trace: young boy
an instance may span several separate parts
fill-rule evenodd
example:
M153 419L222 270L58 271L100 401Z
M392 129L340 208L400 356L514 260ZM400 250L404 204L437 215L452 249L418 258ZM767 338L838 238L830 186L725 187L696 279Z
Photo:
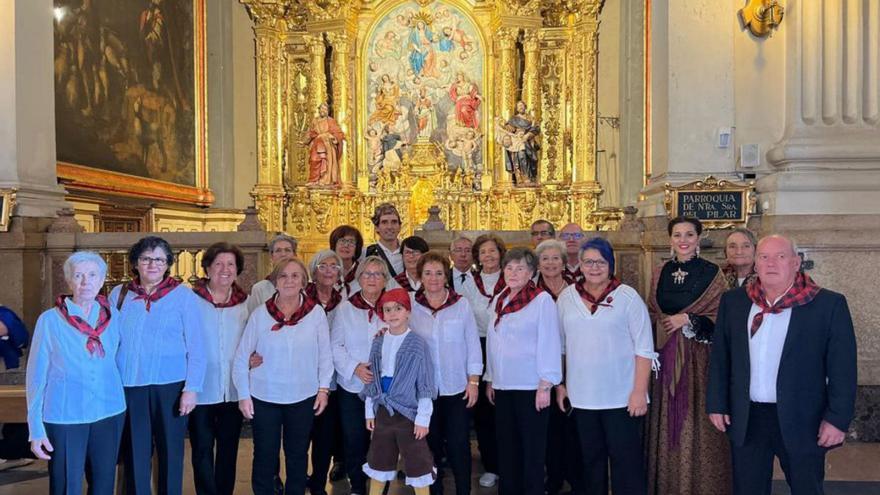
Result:
M436 475L432 456L426 440L433 407L432 400L436 395L431 357L426 342L408 328L411 306L410 295L405 289L397 288L384 293L377 303L379 315L388 326L373 340L369 360L371 369L380 378L366 385L361 393L365 401L366 428L373 432L364 472L375 481L370 485L370 495L381 495L386 482L396 479L398 455L402 456L406 475L405 483L413 487L417 495L427 495Z

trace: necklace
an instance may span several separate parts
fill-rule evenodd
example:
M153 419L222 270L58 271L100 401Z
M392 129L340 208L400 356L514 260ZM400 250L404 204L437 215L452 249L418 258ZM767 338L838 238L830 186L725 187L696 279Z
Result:
M673 282L678 285L683 284L688 273L688 272L683 271L680 266L676 271L671 274L673 278Z

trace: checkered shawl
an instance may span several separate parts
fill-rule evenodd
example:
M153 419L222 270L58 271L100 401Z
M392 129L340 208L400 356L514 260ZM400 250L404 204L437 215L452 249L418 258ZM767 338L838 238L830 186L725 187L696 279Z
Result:
M728 285L731 289L739 287L738 278L736 270L731 264L726 264L722 267L722 271L727 281ZM753 266L752 270L743 282L742 286L746 286L752 282L757 276L755 272Z
M485 288L482 278L479 271L475 270L472 273L475 284L479 292L485 297L491 300L495 295L499 293L506 287L506 283L504 279L503 273L499 275L498 281L496 283L491 293L488 293Z
M211 304L218 309L232 307L245 302L248 296L235 282L232 286L232 291L228 301L224 303L218 303L213 300L213 297L208 289L208 278L201 278L194 283L192 288L193 292Z
M101 335L109 325L111 317L111 308L105 296L99 295L95 298L99 306L100 313L95 328L88 324L85 320L78 316L71 316L64 301L67 298L73 298L69 295L61 295L56 298L55 304L56 308L67 323L83 334L87 336L86 348L90 355L96 355L101 358L105 357L105 352L100 339Z
M354 307L359 309L368 311L368 322L372 322L373 316L377 314L377 308L366 301L363 297L361 291L359 291L350 297L349 296L349 301ZM383 292L384 294L384 288L382 292L379 297L380 299Z
M155 288L154 293L148 294L145 289L141 284L138 276L128 283L127 290L132 292L136 295L134 300L145 300L145 311L149 312L151 307L151 303L159 300L180 285L179 281L172 277L168 276L163 279Z
M320 302L316 283L312 282L305 287L305 294L316 301L321 304L327 314L338 306L342 299L342 295L340 291L335 288L331 289L331 294L330 298L326 304Z
M569 270L567 263L563 270L563 277L569 285L575 283L579 283L583 281L583 274L578 268L574 271Z
M584 300L591 314L595 314L599 306L611 307L613 299L609 294L621 285L620 280L613 276L612 276L609 283L598 298L594 298L586 289L583 283L579 283L575 284L577 290L582 299Z
M401 288L405 289L408 292L415 292L416 290L410 283L409 278L407 275L406 271L404 271L393 278L399 284Z
M757 333L762 323L765 314L777 314L788 308L791 308L807 304L813 300L821 288L806 274L798 272L791 288L773 305L767 302L766 294L759 278L755 278L746 288L747 293L751 301L762 310L753 317L750 327L750 333L752 337Z
M504 300L511 291L509 287L505 287L503 291L498 295L495 305L495 310L496 318L494 323L495 329L500 323L501 319L504 315L516 312L524 308L539 294L544 291L537 287L534 282L530 280L517 294L512 297L508 303L504 306Z
M316 300L301 292L302 300L299 308L293 313L289 319L285 319L283 312L277 306L275 301L278 292L266 301L266 307L269 314L277 322L272 326L271 331L277 331L281 329L285 326L294 326L314 309L319 304Z
M439 312L446 308L454 305L460 300L461 296L452 289L448 289L446 301L437 308L431 306L424 292L424 288L422 287L415 292L415 301L424 307L431 311L432 316L434 316Z

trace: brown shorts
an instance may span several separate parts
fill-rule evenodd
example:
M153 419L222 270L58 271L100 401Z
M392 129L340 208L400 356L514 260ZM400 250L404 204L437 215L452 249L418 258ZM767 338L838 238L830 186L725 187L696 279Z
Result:
M391 416L384 407L379 407L375 420L375 426L372 436L366 464L363 469L370 478L381 481L390 481L396 478L398 456L403 457L406 484L415 487L422 487L432 485L436 476L432 455L427 443L426 439L416 440L414 434L414 423L399 413Z

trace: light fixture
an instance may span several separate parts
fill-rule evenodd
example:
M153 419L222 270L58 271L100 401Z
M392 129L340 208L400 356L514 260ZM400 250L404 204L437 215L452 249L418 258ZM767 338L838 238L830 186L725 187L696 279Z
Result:
M747 0L747 5L738 11L738 16L744 28L748 28L754 36L763 38L768 36L773 28L777 27L781 23L784 13L784 8L779 4L778 0Z

